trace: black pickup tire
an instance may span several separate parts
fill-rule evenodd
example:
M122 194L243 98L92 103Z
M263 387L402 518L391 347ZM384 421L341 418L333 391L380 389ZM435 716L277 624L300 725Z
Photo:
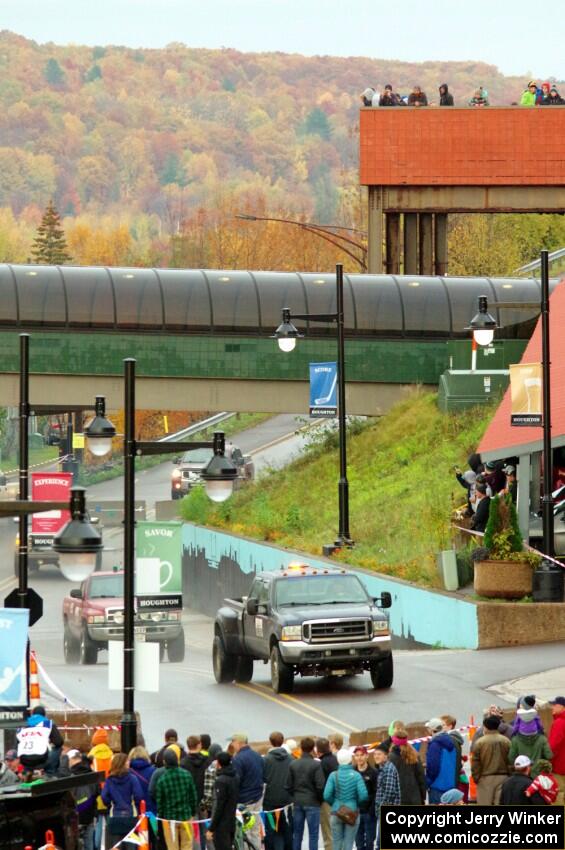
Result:
M374 689L384 689L392 687L394 676L394 668L392 655L390 655L383 660L378 662L372 662L370 669L371 681Z
M77 663L79 659L80 648L79 643L70 631L67 623L64 624L63 645L63 649L65 662L69 664Z
M237 662L237 656L226 653L222 638L218 635L215 635L213 643L213 669L216 682L220 684L227 684L233 682L235 677Z
M83 627L79 647L79 660L82 665L89 665L96 664L97 660L98 650L96 643L89 638L86 627Z
M294 684L294 672L292 668L283 661L278 645L275 644L271 649L270 660L271 682L274 693L288 693L292 692Z
M167 641L167 653L169 662L178 663L184 661L185 655L185 637L184 630L181 630L181 632L175 639Z
M235 670L235 681L242 684L250 682L253 676L253 670L254 666L252 657L244 656L239 655L237 659Z

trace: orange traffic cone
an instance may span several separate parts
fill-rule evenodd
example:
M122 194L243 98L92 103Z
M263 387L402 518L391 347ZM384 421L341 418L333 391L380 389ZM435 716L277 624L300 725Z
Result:
M54 842L54 834L51 830L47 830L45 834L45 841L44 850L56 850Z
M140 808L140 816L141 820L137 831L140 841L139 846L140 850L149 850L149 831L148 820L146 814L146 805L145 801L141 801Z
M30 654L30 707L33 708L40 704L40 690L38 670L37 661L36 662L35 652L31 649Z

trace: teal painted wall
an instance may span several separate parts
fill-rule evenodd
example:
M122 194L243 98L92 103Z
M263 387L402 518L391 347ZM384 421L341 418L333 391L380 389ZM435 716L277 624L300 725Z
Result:
M145 376L282 380L307 380L309 362L336 359L335 340L320 337L300 340L292 354L280 354L275 340L268 338L215 336L69 332L49 332L37 330L32 332L30 343L30 367L32 372L52 374L77 374L122 375L123 369L122 360L126 357L138 358L138 375ZM470 359L470 342L466 340L450 341L443 339L417 340L347 339L346 344L347 381L368 382L437 384L440 376L449 366L450 356L461 360ZM0 331L0 371L10 373L19 371L18 332ZM512 347L512 363L520 359Z
M392 608L388 611L392 631L396 637L431 646L473 649L478 648L478 625L477 608L473 603L444 594L432 592L389 577L352 567L346 568L361 578L371 596L377 596L388 590L393 598ZM184 584L185 604L189 605L199 597L192 581L202 582L203 570L207 573L207 587L218 593L219 604L216 599L212 607L221 604L221 597L234 593L238 588L233 582L233 574L239 571L250 576L256 572L276 570L297 560L325 569L335 567L335 563L221 532L186 523L183 528L183 568L187 573ZM238 596L248 590L247 582L244 590L240 583ZM214 613L206 605L202 608L207 613ZM210 579L211 571L215 576Z

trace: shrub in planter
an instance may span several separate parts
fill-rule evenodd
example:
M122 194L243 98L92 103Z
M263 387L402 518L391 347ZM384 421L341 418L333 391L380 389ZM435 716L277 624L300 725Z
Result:
M481 596L496 598L519 598L532 594L533 569L541 562L539 556L524 549L515 507L510 495L498 495L490 500L489 518L484 537L484 546L472 553L475 564L474 575L474 590Z

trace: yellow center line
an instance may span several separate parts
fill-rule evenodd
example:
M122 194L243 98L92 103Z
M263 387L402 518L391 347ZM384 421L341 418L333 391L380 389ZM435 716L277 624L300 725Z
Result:
M357 732L361 730L357 727L339 719L333 715L326 712L302 700L287 694L280 694L279 697L284 700L290 701L306 708L309 712L313 712L322 717L324 717L345 728L351 731ZM258 683L254 683L256 687L266 691L270 690L266 686Z
M301 710L287 703L279 698L259 690L257 686L235 683L236 687L247 691L263 699L270 701L287 710L302 716L319 726L323 726L333 732L335 732L336 723L331 725L306 711ZM300 703L297 699L299 705Z

